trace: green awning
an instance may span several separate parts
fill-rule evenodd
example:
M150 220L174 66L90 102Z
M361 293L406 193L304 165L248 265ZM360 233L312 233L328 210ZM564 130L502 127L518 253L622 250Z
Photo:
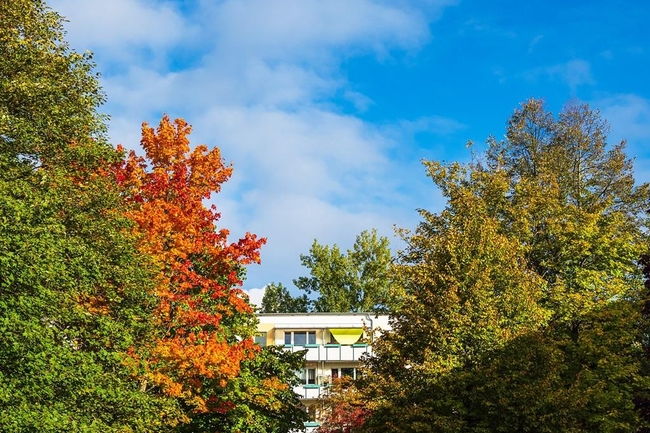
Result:
M363 328L330 328L329 330L339 344L346 345L350 345L356 343L360 338L363 332Z

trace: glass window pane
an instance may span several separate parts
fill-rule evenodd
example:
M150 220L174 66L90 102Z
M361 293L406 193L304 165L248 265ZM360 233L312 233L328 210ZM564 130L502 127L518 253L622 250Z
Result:
M266 346L267 334L268 333L264 332L262 333L257 333L255 336L255 344L257 344L261 346Z
M285 337L284 341L285 345L290 345L291 343L291 333L289 332L285 332L284 337Z
M307 343L306 340L306 332L294 332L294 339L293 344L296 345L303 346Z
M354 368L341 368L341 373L342 377L354 377Z
M310 384L316 384L316 369L308 369L307 372L307 383Z
M308 332L308 344L316 344L316 336L315 332Z
M339 370L336 368L332 368L331 371L331 375L332 379L335 379L339 377Z

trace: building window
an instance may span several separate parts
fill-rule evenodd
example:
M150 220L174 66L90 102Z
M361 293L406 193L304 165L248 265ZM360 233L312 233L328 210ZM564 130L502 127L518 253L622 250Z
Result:
M262 346L262 347L266 346L267 338L267 333L265 332L259 332L255 334L254 340L255 344Z
M305 385L307 384L314 385L317 383L316 380L316 369L314 368L309 368L298 371L298 375L302 384Z
M297 331L291 332L287 331L285 334L285 345L305 346L306 345L316 345L316 335L315 331Z
M358 376L358 373L356 368L350 367L347 367L343 368L332 368L331 371L331 377L332 379L336 379L342 377L349 377L355 379L361 376Z
M316 384L316 369L310 368L312 369L307 369L307 383L310 384Z

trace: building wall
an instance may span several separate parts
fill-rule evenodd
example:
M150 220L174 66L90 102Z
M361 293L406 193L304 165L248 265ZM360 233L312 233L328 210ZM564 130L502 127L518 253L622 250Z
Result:
M298 313L294 314L258 314L259 321L257 343L265 345L280 345L293 352L307 349L305 370L299 373L304 383L293 390L302 398L306 408L318 421L318 398L324 394L333 378L345 375L355 376L360 363L359 359L363 354L372 353L372 340L379 332L391 330L387 315L377 315L373 313ZM307 424L308 433L317 426L317 421Z

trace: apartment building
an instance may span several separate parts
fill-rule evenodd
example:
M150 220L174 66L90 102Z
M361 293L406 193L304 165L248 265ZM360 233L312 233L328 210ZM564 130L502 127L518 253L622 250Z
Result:
M301 313L299 314L258 314L259 322L256 342L261 345L279 345L292 352L306 350L306 364L304 370L298 373L303 383L293 390L301 396L311 419L306 425L308 433L318 426L319 413L318 398L327 391L327 387L334 378L346 376L356 378L361 356L372 351L371 343L373 335L377 332L390 330L387 315L377 315L373 313Z

